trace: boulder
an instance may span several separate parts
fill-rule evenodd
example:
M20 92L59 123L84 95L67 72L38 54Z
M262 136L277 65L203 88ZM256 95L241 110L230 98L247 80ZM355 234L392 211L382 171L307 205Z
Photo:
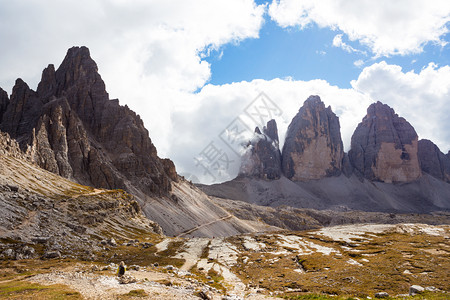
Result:
M411 285L409 289L409 293L411 296L414 295L421 293L422 293L426 290L421 286L417 285Z
M364 177L372 181L380 181L389 183L396 182L410 182L418 179L421 175L421 171L418 158L418 137L413 127L404 118L400 117L387 105L378 102L369 106L367 114L359 124L352 136L351 141L351 148L349 152L350 161L353 167Z
M374 295L376 299L377 298L388 298L389 296L390 295L386 292L379 292Z
M61 253L59 251L55 250L49 250L44 253L43 258L48 259L59 258L61 257Z
M128 275L123 275L118 278L119 283L122 284L128 284L137 282L137 279L135 277Z
M299 181L317 179L341 174L342 164L344 155L343 148L343 144L341 139L339 118L332 111L330 106L326 108L319 96L310 96L293 119L288 128L285 141L282 152L282 170L285 176L294 181Z

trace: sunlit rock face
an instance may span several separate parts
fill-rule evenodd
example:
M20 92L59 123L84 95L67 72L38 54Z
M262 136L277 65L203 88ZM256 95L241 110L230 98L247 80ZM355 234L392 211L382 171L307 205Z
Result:
M340 175L341 171L343 156L343 146L340 131L340 127L339 118L332 112L331 107L325 107L319 96L310 96L306 101L292 121L288 128L282 154L282 170L285 176L290 179L296 181L319 179L324 177Z
M396 182L410 182L418 179L421 175L421 171L418 158L418 137L413 127L403 118L398 116L391 107L378 102L369 106L366 115L356 129L351 140L351 149L349 153L350 162L356 170L366 178L370 180L380 181L389 183Z

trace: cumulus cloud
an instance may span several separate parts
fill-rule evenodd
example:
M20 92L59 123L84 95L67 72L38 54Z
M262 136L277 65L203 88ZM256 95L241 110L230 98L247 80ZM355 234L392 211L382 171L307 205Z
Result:
M368 48L377 56L398 54L402 55L422 52L425 44L432 42L443 46L447 43L441 38L450 31L447 24L450 20L450 2L446 0L436 0L431 3L427 0L401 0L397 1L385 0L378 1L364 0L357 1L331 0L316 1L312 0L274 0L269 7L269 15L282 27L296 27L305 28L309 25L314 23L321 27L328 27L334 30L339 30L346 34L351 41L357 41Z
M297 81L290 79L257 80L240 82L217 86L208 84L197 94L191 95L199 105L189 111L179 110L173 114L174 134L181 133L181 138L172 141L170 157L174 159L181 172L194 173L202 182L211 182L212 177L196 164L195 159L211 142L224 153L227 153L230 162L228 167L223 169L220 175L214 171L217 181L229 180L236 176L240 165L239 157L219 137L222 131L239 116L243 115L245 109L261 91L262 91L281 108L282 114L275 118L278 124L281 148L289 124L309 95L319 95L326 106L330 105L339 118L345 151L349 150L351 137L356 127L365 115L368 107L373 102L380 101L389 105L401 116L411 123L421 138L429 139L436 143L445 154L450 148L450 134L447 129L450 125L448 118L450 111L448 104L450 97L450 66L441 67L431 64L418 72L403 72L400 66L390 65L385 62L380 62L364 68L357 79L351 82L352 88L344 89L334 86L323 80ZM250 123L248 127L250 135L256 124Z
M450 108L449 104L450 96L450 66L444 66L440 67L432 63L418 72L413 71L407 72L403 72L401 67L397 65L390 65L383 61L372 65L363 69L357 80L351 82L352 87L357 91L367 95L376 101L380 101L389 105L401 116L408 120L416 130L420 138L424 138L429 139L436 143L445 154L450 149L450 133L447 129L450 125Z
M221 85L207 84L211 74L210 66L204 59L210 51L219 49L224 45L258 37L264 18L265 6L246 0L135 1L113 0L45 1L12 1L0 0L0 40L6 41L0 51L0 86L10 91L16 77L22 77L32 88L36 88L42 69L49 63L59 64L68 48L75 45L88 45L111 98L117 98L140 114L161 156L173 158L179 172L193 174L204 182L221 181L234 178L240 166L239 147L230 147L226 140L232 137L242 141L252 137L256 123L244 113L262 91L280 108L281 113L274 116L278 124L281 147L289 123L309 95L316 94L340 117L341 129L345 150L349 149L351 135L372 101L379 100L388 104L412 123L421 137L434 140L445 153L450 147L447 133L449 109L445 102L449 97L449 66L441 67L432 64L417 72L403 72L400 67L382 62L365 68L349 89L342 89L323 80L297 81L291 78L247 81ZM378 55L420 51L426 42L444 43L439 39L447 30L443 22L448 19L447 1L435 1L436 5L417 8L419 1L409 5L409 10L400 9L405 2L398 1L366 2L324 1L274 1L269 9L270 16L284 27L295 26L306 27L312 23L341 30L351 42L357 40ZM336 46L355 52L359 50L344 42L344 34L334 38ZM245 128L235 136L234 128ZM212 172L217 177L213 180L208 172ZM207 163L208 170L202 168L203 163ZM355 66L362 66L362 62L356 61Z
M0 0L0 38L3 42L0 58L2 69L0 73L0 86L10 91L16 77L22 77L32 88L36 88L42 69L49 63L59 64L68 48L75 45L84 45L89 47L92 56L97 63L111 97L119 99L140 113L155 140L163 142L171 127L170 116L171 107L185 105L181 100L183 94L192 92L203 86L210 78L210 64L201 59L203 55L212 49L218 49L224 44L235 43L248 38L257 38L264 19L265 5L257 5L251 0L197 0L175 1L104 1L100 0L60 1L8 1ZM161 153L165 153L168 147L167 143L156 144Z
M364 94L351 89L341 89L323 80L297 81L290 79L274 79L272 80L260 80L246 81L222 85L207 85L198 93L192 96L199 105L190 111L178 110L172 115L174 134L182 133L180 138L173 140L170 156L177 162L177 166L181 172L193 173L203 182L211 182L212 176L199 165L195 157L202 156L202 152L213 142L216 148L227 154L231 164L220 173L212 169L217 181L229 180L236 176L240 165L240 157L220 137L221 133L240 117L247 125L247 140L251 139L253 130L258 124L245 119L245 110L262 91L280 108L281 113L275 117L279 130L280 146L282 148L287 128L293 118L297 113L305 100L311 95L319 95L326 105L330 105L334 112L340 117L341 131L345 148L349 149L351 135L359 122L360 122L372 100ZM269 117L265 117L265 121L269 121Z

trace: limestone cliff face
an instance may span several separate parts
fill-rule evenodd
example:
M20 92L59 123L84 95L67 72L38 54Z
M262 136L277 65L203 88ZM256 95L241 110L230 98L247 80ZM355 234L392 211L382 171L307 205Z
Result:
M318 179L329 176L339 175L341 171L344 154L340 131L340 126L338 117L333 113L330 107L326 108L319 96L310 96L306 101L292 121L288 128L285 141L282 152L282 170L285 176L290 179L296 181Z
M447 182L450 182L450 158L440 151L440 150L434 143L428 140L424 139L418 141L418 157L420 165L422 171Z
M148 195L166 195L172 190L170 182L178 179L173 163L159 158L140 117L126 106L120 106L118 100L110 100L103 81L98 72L97 66L90 56L89 50L85 47L74 47L70 49L57 71L51 64L44 71L36 92L32 91L21 79L17 79L10 100L0 90L0 129L8 133L19 142L23 149L32 148L35 162L45 169L83 184L106 188L121 188L129 190L132 185Z
M264 128L262 134L258 126L255 130L255 138L248 146L247 152L242 159L242 161L239 173L240 175L253 177L263 179L279 179L281 175L281 154L279 149L279 145L277 125L275 120L270 120Z
M1 125L3 115L5 112L9 104L9 99L7 94L4 90L0 88L0 123Z
M421 172L418 159L418 137L414 129L405 119L398 116L392 108L380 102L370 105L366 115L356 129L351 139L351 149L349 152L350 161L354 168L362 174L366 179L391 183L392 182L410 182L416 180L421 176Z

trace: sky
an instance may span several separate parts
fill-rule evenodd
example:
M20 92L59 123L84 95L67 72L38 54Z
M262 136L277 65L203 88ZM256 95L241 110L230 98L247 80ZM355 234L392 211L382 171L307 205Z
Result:
M290 122L309 95L316 95L339 116L345 152L349 150L351 136L372 102L380 101L388 105L413 125L420 138L430 139L446 154L450 149L450 11L450 0L358 0L277 0L269 1L237 0L59 0L0 0L0 86L10 94L16 78L21 78L36 90L43 69L50 63L58 66L71 46L87 46L96 62L111 99L118 98L122 105L126 104L141 116L160 157L170 157L175 163L178 173L194 181L209 183L230 180L238 173L244 143L253 137L254 128L274 118L278 125L281 145Z

